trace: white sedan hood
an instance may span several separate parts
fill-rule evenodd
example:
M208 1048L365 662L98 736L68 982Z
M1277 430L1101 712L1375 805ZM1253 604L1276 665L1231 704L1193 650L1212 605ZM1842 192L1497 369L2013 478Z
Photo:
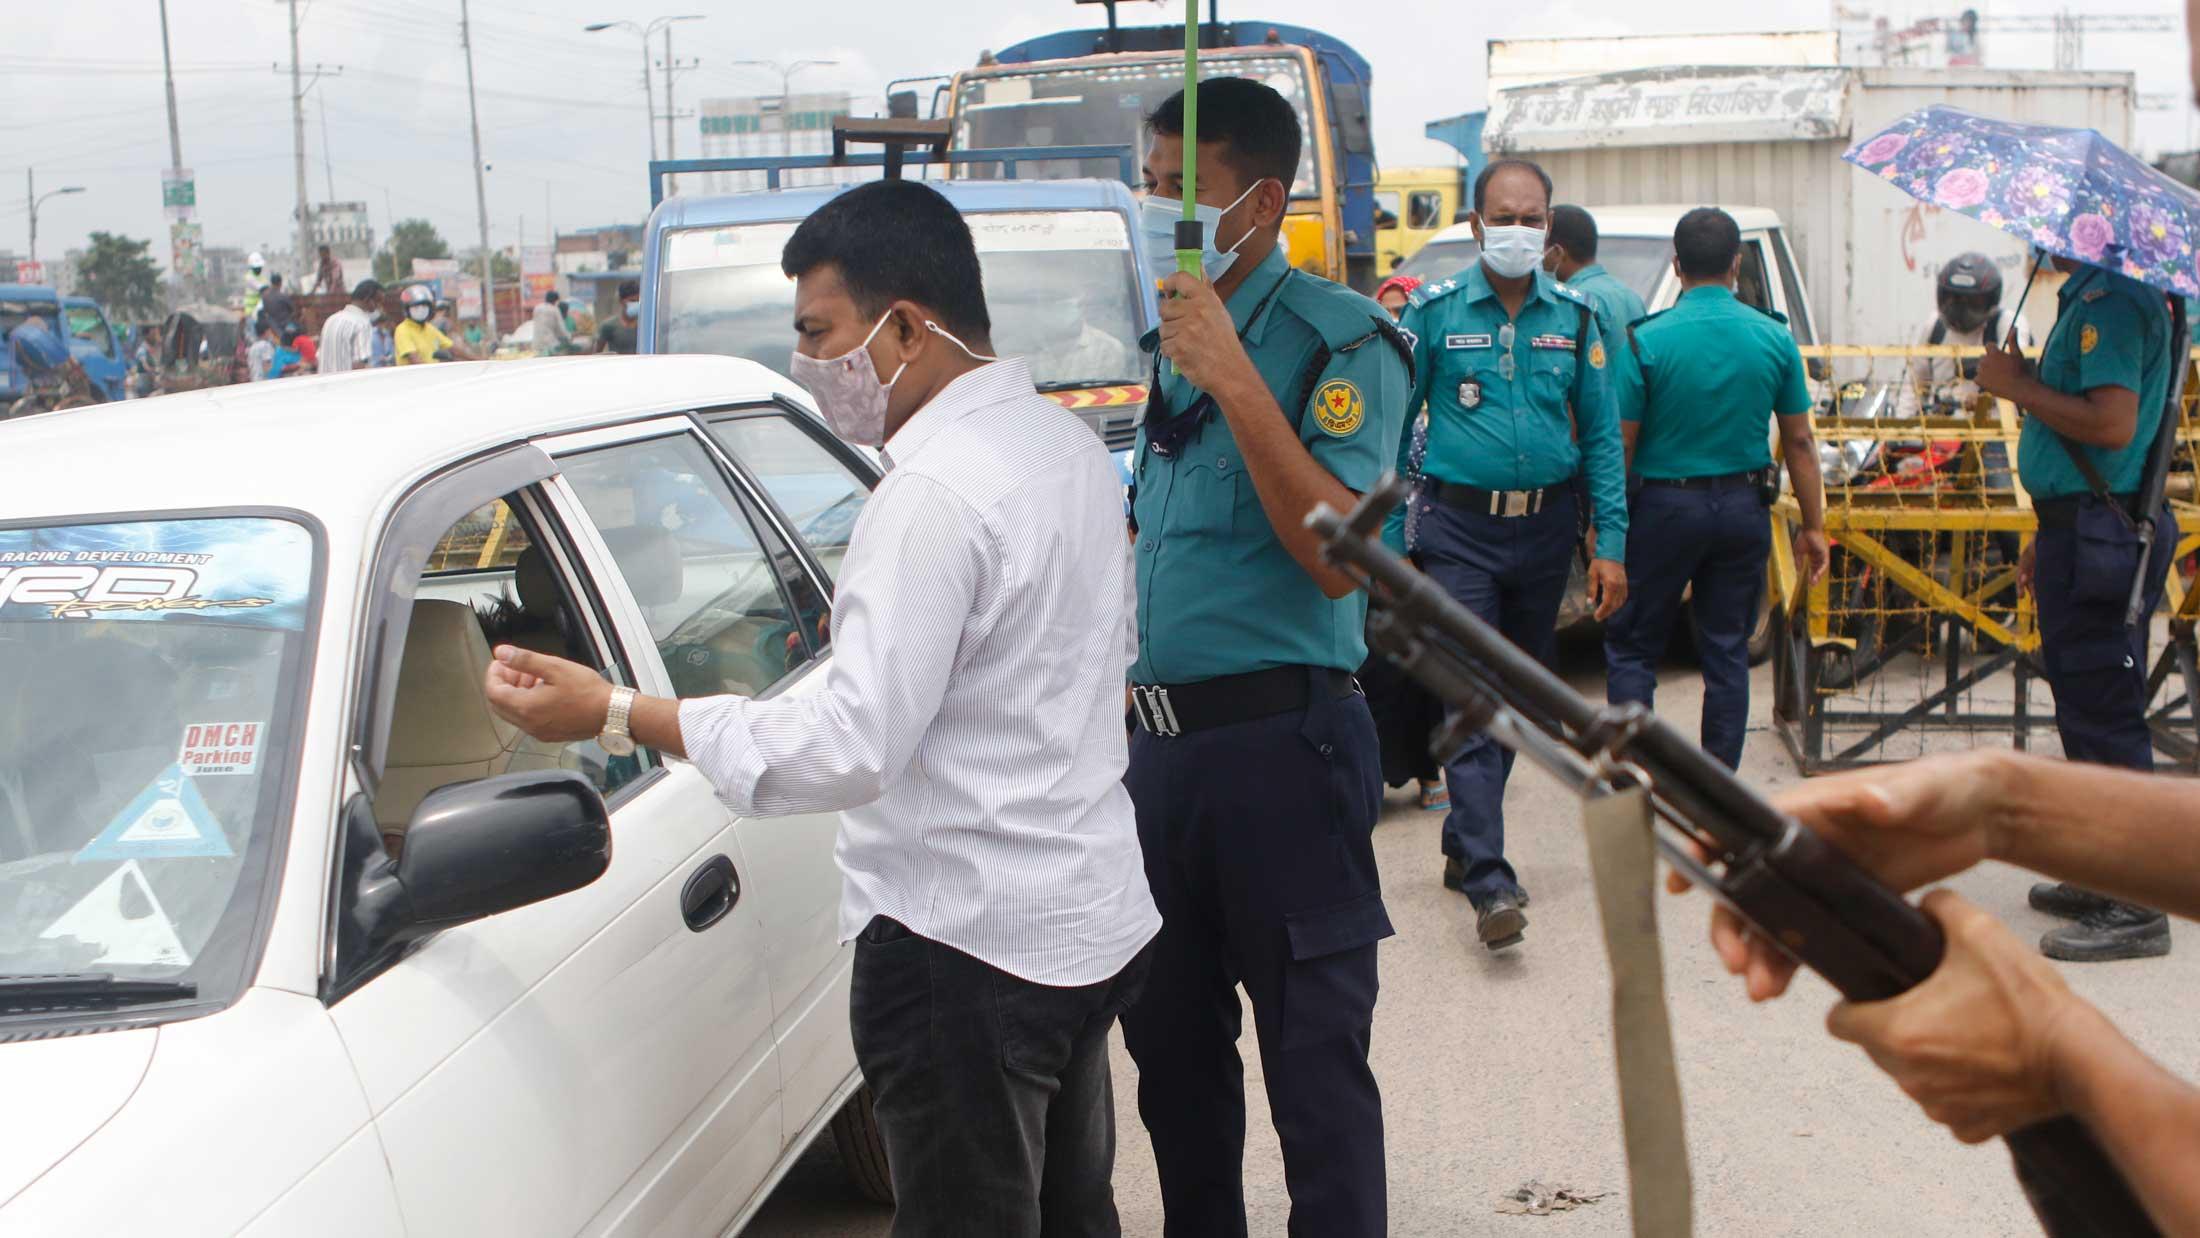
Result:
M136 1090L150 1062L158 1036L157 1028L140 1028L0 1044L0 1096L6 1097L10 1120L0 1123L0 1206L12 1198L53 1167L115 1115Z

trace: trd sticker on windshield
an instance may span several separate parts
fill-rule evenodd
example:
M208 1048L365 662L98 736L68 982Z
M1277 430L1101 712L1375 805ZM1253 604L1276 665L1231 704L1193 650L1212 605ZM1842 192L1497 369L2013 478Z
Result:
M184 773L193 776L249 774L255 770L258 761L264 724L259 722L214 723L187 724L177 762Z
M272 518L217 518L0 529L0 620L158 620L179 615L292 630L303 627L311 566L311 537L296 523Z
M71 863L161 858L229 857L234 854L213 812L180 765L171 765L126 805L99 835L73 856Z
M41 940L70 938L102 948L94 963L184 967L193 961L151 884L135 862L125 862L40 933Z

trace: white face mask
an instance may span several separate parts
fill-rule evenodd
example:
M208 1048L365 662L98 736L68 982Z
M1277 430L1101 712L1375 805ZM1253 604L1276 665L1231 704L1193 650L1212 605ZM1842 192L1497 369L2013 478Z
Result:
M880 381L868 347L892 313L890 309L853 350L829 359L812 358L797 352L790 359L789 376L811 393L824 420L835 435L852 444L871 447L883 446L890 391L907 366L905 361L890 378ZM950 341L974 359L985 363L998 358L977 354L930 319L925 321L925 329Z
M1528 275L1541 265L1548 246L1546 229L1519 225L1485 225L1482 258L1491 271L1504 278L1518 278Z
M432 316L432 307L421 305L416 305L408 309L408 315L414 322L426 322Z
M1183 201L1149 194L1141 200L1141 226L1146 242L1150 277L1159 280L1178 271L1175 250L1175 225L1183 219ZM1245 201L1261 184L1257 181L1228 206L1221 208L1195 204L1195 213L1202 225L1203 246L1202 271L1207 282L1217 281L1234 264L1238 250L1254 231L1251 227L1225 250L1217 250L1219 227L1225 214Z
M636 316L638 307L638 302L631 300L622 302L622 311L624 316L628 318L632 318Z

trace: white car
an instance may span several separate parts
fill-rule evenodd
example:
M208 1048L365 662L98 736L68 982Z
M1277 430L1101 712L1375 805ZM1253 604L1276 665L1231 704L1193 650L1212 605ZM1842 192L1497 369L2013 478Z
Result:
M851 952L837 941L836 817L740 819L685 761L529 741L487 711L480 682L494 641L559 652L655 695L801 692L821 683L833 576L877 470L825 434L792 384L749 361L686 356L414 367L178 394L0 426L0 906L0 1235L712 1235L738 1230L782 1172L829 1126L866 1193L889 1189L847 1025Z

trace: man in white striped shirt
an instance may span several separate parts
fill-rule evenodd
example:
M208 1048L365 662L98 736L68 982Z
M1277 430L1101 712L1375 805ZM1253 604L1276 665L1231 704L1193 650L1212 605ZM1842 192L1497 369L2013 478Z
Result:
M383 287L372 278L360 282L352 291L350 302L325 322L317 343L319 373L325 374L346 372L367 367L371 353L375 316L383 293Z
M820 689L770 698L640 699L576 664L501 646L488 678L492 706L539 739L617 734L622 711L636 741L696 762L737 812L769 815L846 809L836 851L844 876L841 933L857 942L850 1008L857 1056L872 1090L896 1190L895 1235L1118 1235L1111 1185L1114 1130L1106 1038L1143 980L1147 945L1160 928L1122 779L1127 761L1122 688L1135 645L1119 477L1100 442L1069 412L1037 395L1025 361L992 359L979 268L968 226L940 194L914 181L860 185L817 210L788 241L782 268L797 280L795 372L843 438L883 448L891 470L859 515L836 587L831 664Z

